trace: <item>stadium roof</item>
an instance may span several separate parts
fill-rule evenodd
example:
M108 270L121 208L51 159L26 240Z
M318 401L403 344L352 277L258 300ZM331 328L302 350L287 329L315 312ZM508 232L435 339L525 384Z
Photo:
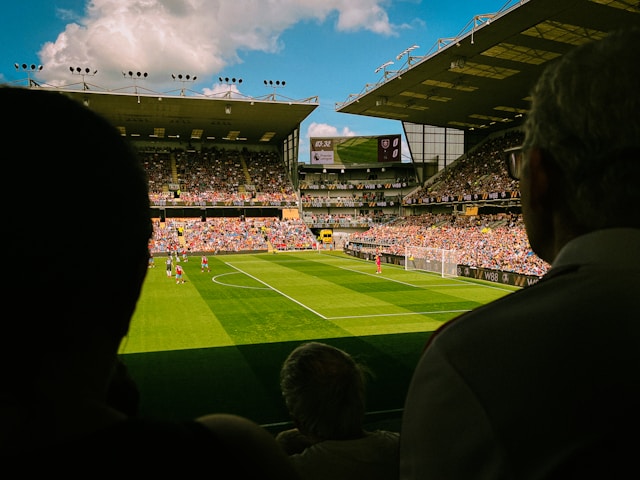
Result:
M457 36L439 40L430 53L419 57L412 56L419 47L409 48L375 70L384 77L377 84L367 84L362 94L350 94L345 103L336 105L337 112L399 120L405 122L468 130L491 132L520 125L529 106L529 90L546 64L565 53L575 45L603 37L612 30L625 26L640 25L640 1L632 0L522 0L507 2L500 12L475 16ZM397 61L405 61L404 65L396 70L390 70Z
M640 4L638 0L508 0L499 12L476 15L456 36L440 39L426 55L414 56L420 47L410 47L376 69L382 78L378 83L365 85L362 93L349 95L344 103L335 106L337 112L397 120L405 122L489 133L520 125L529 106L528 92L546 64L562 55L575 45L605 36L607 32L619 27L640 24ZM57 90L84 103L107 118L127 136L137 140L152 139L207 141L218 143L241 141L253 145L262 144L280 146L319 105L317 97L295 100L273 95L257 98L228 94L209 96L182 92L178 95L161 94L135 87L133 93L114 92L89 84L77 89L41 86L34 83L29 86ZM391 69L402 62L401 68Z
M318 105L317 96L298 101L272 95L262 98L222 96L212 97L201 95L166 95L146 91L130 93L100 91L92 85L89 89L76 90L46 87L38 87L58 91L83 103L104 116L120 129L122 134L135 140L153 140L158 139L201 142L209 140L218 143L242 141L252 145L263 144L281 147L282 143Z

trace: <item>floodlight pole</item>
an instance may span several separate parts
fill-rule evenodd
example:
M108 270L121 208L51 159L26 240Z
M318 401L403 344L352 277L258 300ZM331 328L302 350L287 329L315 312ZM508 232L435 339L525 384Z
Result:
M231 98L232 94L233 86L241 84L243 80L240 78L236 79L234 76L234 78L224 77L219 77L219 82L222 83L226 84L228 88L227 92L225 92L224 97L225 98Z
M29 88L34 87L39 87L40 85L31 78L31 74L41 71L44 67L41 65L31 64L29 65L25 63L19 64L15 62L14 66L17 71L21 70L27 73L27 85Z
M197 78L197 76L192 76L188 74L183 74L179 73L181 74L173 74L171 75L174 81L180 81L182 85L180 93L181 96L185 96L185 84L188 82L194 82Z
M97 74L97 70L93 70L88 67L83 68L79 67L75 67L70 66L69 68L72 75L79 75L82 77L83 91L89 90L88 84L86 83L85 78L87 76L93 76Z
M137 81L140 80L145 79L149 76L147 72L142 72L138 71L134 73L133 71L124 72L124 71L122 72L124 77L128 77L132 79L134 83L134 93L138 95L138 88ZM138 103L140 103L140 99L138 96Z
M285 86L286 82L283 80L264 80L264 85L273 88L273 92L270 96L271 100L277 100L276 93L276 89L278 88L282 88Z

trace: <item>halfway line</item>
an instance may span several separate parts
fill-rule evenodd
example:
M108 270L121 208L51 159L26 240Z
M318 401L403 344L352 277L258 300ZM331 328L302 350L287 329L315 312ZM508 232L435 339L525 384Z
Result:
M325 320L328 318L312 309L295 299L287 295L258 278L254 276L249 274L246 272L227 262L224 262L225 264L264 285L270 289L278 293L284 297L304 308Z

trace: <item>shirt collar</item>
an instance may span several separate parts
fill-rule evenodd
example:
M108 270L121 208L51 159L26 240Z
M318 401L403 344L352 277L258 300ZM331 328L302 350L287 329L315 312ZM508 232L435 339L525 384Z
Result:
M573 239L566 244L560 251L553 262L553 267L575 264L597 263L640 268L640 229L632 228L610 228L591 232Z

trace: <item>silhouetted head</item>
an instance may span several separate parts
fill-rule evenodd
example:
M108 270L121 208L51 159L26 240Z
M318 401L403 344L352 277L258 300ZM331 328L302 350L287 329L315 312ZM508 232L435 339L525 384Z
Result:
M339 440L357 438L363 435L363 423L365 411L365 377L369 372L364 366L356 362L349 354L335 347L319 342L308 342L294 349L285 361L281 369L280 382L281 389L286 405L295 424L302 433L320 440Z
M2 158L4 208L2 244L3 268L9 285L1 291L5 308L13 313L4 320L3 366L9 360L14 368L37 367L37 362L47 362L48 355L75 349L89 339L102 337L116 343L126 334L148 266L148 243L152 233L146 172L125 138L106 120L64 93L53 90L1 87L0 102L7 118Z

